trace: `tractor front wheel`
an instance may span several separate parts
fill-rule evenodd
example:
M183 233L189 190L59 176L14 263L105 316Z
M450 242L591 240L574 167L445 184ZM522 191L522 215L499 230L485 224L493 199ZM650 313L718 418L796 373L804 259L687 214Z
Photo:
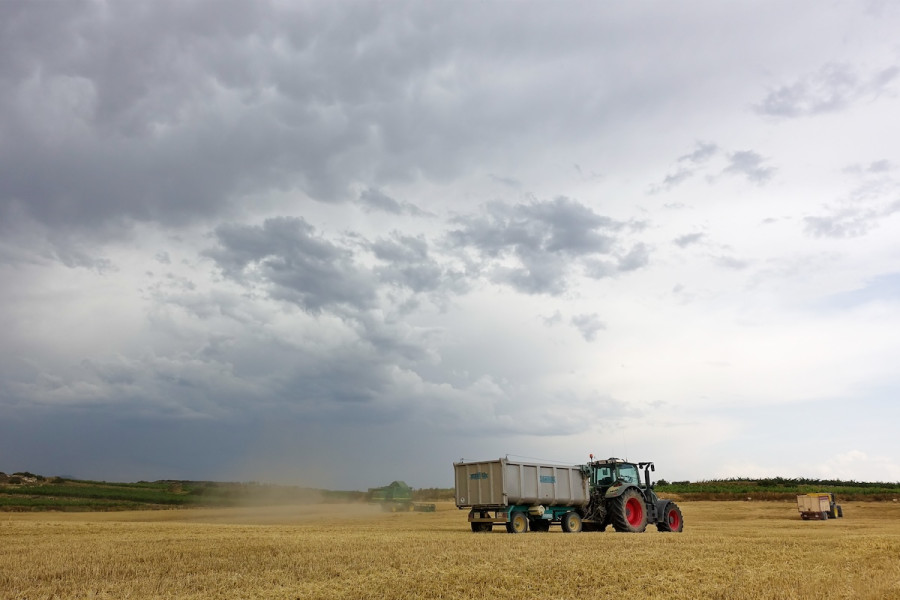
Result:
M665 532L682 532L684 523L683 516L679 507L674 503L669 503L666 508L665 512L662 516L663 520L657 524L658 531Z
M630 488L623 493L618 497L612 500L611 505L612 511L612 523L616 531L638 533L645 531L647 523L647 517L644 500L642 495L636 488Z
M529 520L524 512L517 511L517 512L512 513L510 520L506 525L507 532L512 533L524 533L528 531Z

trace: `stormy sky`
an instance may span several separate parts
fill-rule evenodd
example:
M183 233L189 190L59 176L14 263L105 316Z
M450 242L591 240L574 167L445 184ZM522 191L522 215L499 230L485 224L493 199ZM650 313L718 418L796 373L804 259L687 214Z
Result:
M199 479L268 481L357 490L402 478L415 487L451 486L453 460L517 456L576 463L594 455L657 461L657 475L671 480L770 475L900 481L900 370L900 6L889 1L781 2L372 2L8 0L0 6L0 470L110 480Z

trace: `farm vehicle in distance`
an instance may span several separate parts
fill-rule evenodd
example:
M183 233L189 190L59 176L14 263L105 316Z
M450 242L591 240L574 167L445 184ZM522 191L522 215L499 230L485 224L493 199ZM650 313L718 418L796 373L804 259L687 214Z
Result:
M843 513L841 505L837 504L833 493L812 493L797 495L797 505L800 515L803 520L815 519L826 520L830 518L843 518Z
M367 495L368 503L379 504L385 512L406 512L410 511L427 512L435 512L435 504L424 504L413 501L412 488L402 481L394 481L387 486L369 489Z
M509 533L522 533L528 531L547 531L556 523L566 532L605 531L610 524L616 531L638 533L644 531L649 523L664 532L682 532L684 521L680 508L673 501L657 497L650 481L650 472L656 470L652 462L633 463L615 458L596 460L591 459L586 465L562 466L503 460L454 463L456 507L470 509L468 517L473 532L490 532L495 524L503 524Z

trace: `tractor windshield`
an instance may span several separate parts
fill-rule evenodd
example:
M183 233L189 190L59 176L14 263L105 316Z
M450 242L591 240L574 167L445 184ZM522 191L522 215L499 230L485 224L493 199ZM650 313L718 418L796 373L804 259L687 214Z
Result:
M620 464L618 468L619 472L619 478L625 482L637 485L640 481L637 466L633 464Z

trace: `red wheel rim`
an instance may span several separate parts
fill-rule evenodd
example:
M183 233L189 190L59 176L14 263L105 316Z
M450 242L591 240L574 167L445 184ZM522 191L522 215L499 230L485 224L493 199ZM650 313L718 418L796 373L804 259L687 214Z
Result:
M671 530L678 529L680 523L680 519L679 515L677 511L673 509L669 511L668 516L668 524Z
M629 498L626 502L626 519L631 526L639 526L643 518L643 507L640 501L636 498Z

